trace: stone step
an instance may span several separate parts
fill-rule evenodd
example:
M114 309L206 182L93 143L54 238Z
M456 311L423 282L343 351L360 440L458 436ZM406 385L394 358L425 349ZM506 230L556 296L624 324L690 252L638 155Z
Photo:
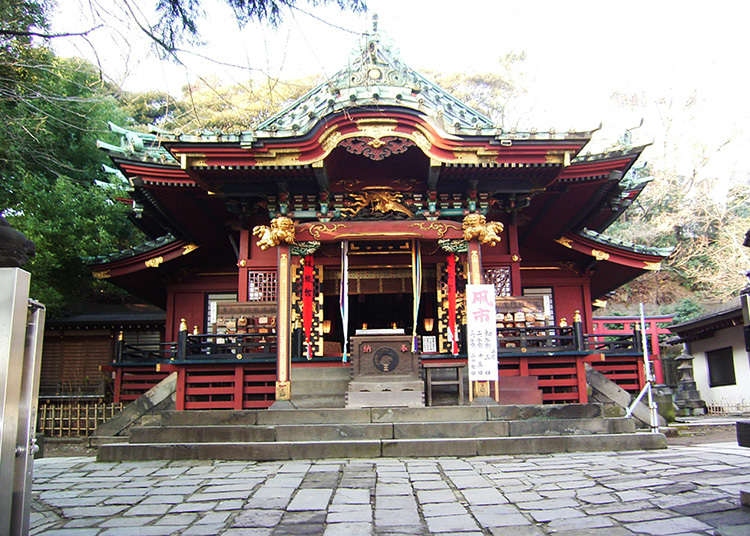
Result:
M324 441L232 442L191 443L129 443L109 444L100 446L97 460L103 462L170 459L271 460L341 458L407 457L416 456L459 456L525 454L543 454L555 452L640 450L666 448L666 439L662 434L644 433L571 435L566 436L552 435L520 437L488 437L466 438L354 440Z
M272 424L339 424L401 422L425 422L505 420L568 419L622 416L622 412L612 409L613 406L597 404L562 404L558 405L455 406L435 406L419 408L367 408L351 409L339 408L321 409L317 408L289 410L212 410L164 411L141 421L142 425L185 426L236 425Z
M472 421L368 423L350 424L316 424L262 425L248 426L244 425L168 426L133 427L130 432L130 443L184 443L217 442L330 441L361 439L412 439L496 437L542 435L608 434L635 432L635 425L632 419L618 418L590 418L535 421Z

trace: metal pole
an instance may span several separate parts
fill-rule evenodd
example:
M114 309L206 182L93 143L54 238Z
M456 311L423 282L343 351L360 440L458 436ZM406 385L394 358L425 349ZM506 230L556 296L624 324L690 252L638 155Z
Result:
M22 489L15 489L15 478L19 417L21 394L24 347L26 336L27 309L30 274L18 268L0 268L0 535L11 534L11 520L13 516L14 498L23 493Z
M658 417L656 404L653 398L652 387L654 382L654 378L649 357L648 356L648 348L646 331L644 307L643 303L640 303L640 310L641 332L643 352L644 362L644 366L646 370L646 383L648 394L648 401L650 417L651 430L654 434L658 432Z
M19 406L19 419L16 458L16 467L14 477L14 500L11 524L11 535L19 536L28 534L29 530L33 466L33 458L38 449L35 438L42 350L46 311L44 305L33 300L28 299L29 322L26 333L26 342L22 375L22 388Z

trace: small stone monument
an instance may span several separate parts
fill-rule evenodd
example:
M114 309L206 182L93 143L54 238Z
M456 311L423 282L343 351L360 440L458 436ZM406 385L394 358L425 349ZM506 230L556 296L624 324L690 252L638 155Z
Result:
M693 356L684 351L683 353L674 359L680 364L676 367L680 374L680 378L676 390L674 400L679 409L676 414L683 416L704 415L706 412L706 404L700 397L697 387L692 375L692 366Z

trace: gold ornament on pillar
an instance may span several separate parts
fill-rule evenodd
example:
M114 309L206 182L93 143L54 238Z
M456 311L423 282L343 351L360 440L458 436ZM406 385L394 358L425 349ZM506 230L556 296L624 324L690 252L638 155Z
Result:
M463 221L463 236L466 241L477 240L484 245L496 246L501 240L499 234L503 231L504 227L502 223L498 222L487 222L485 216L481 214L473 213L466 216Z
M257 245L262 250L277 246L282 243L293 244L295 240L294 220L284 216L280 216L270 221L270 227L261 225L253 228L253 235L259 238Z

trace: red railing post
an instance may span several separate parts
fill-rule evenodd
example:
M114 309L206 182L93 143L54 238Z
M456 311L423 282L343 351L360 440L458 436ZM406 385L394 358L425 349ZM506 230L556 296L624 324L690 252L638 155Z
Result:
M578 355L576 358L576 373L578 396L578 403L584 404L588 403L588 399L587 384L585 366L585 355Z
M234 410L242 410L244 406L244 368L242 364L235 364L234 387L233 397L234 405Z
M176 399L176 410L181 411L185 409L185 401L186 379L186 366L180 366L177 368L177 372Z

